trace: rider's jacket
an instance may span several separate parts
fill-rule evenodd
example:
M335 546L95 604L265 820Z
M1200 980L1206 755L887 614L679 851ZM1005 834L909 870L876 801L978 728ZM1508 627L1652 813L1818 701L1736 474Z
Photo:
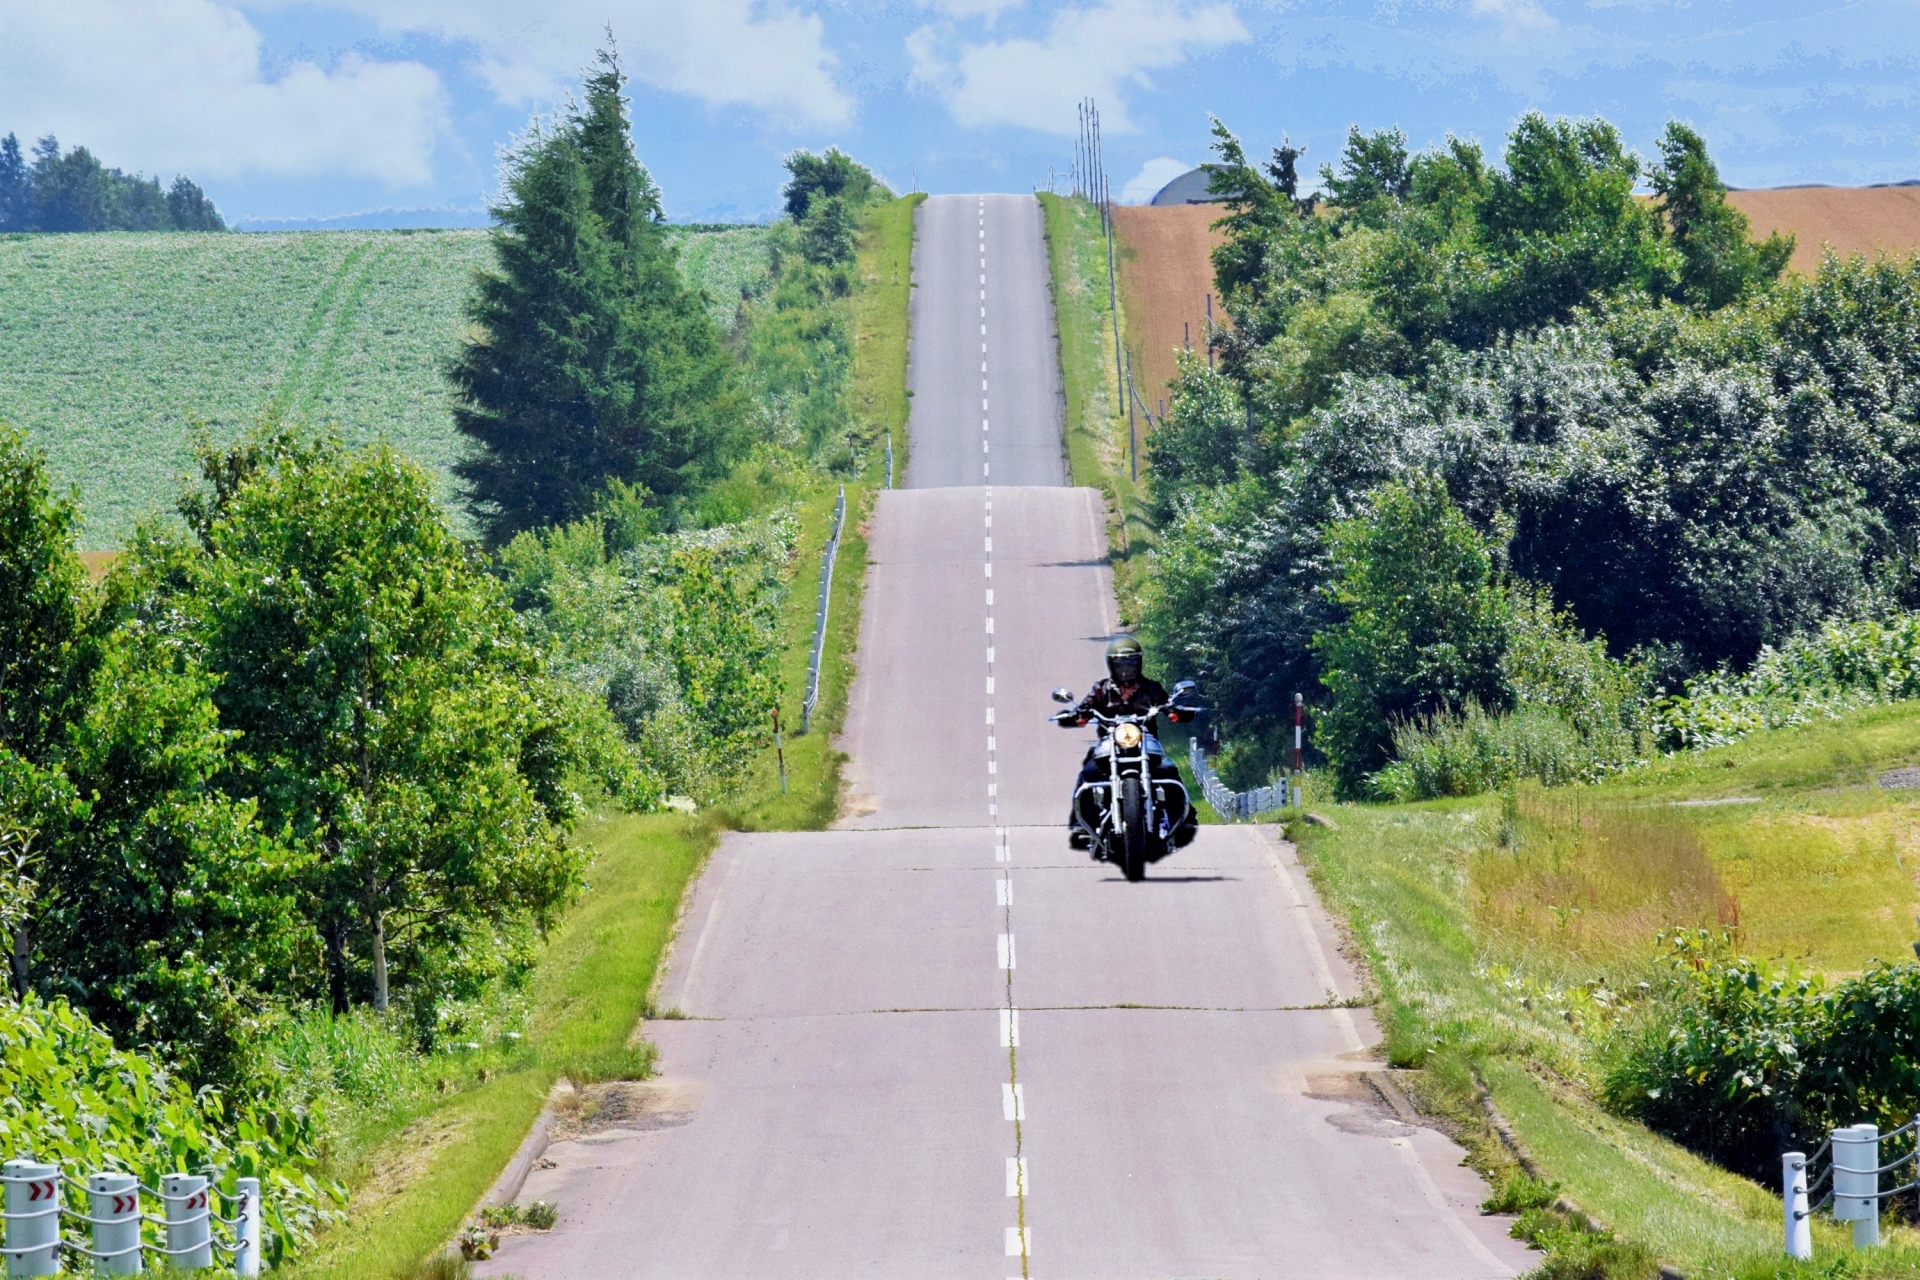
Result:
M1083 714L1090 710L1109 716L1125 713L1143 713L1168 701L1168 694L1165 688L1157 682L1143 677L1138 684L1124 689L1109 678L1101 679L1080 702L1077 709ZM1158 736L1158 725L1149 725L1149 731Z

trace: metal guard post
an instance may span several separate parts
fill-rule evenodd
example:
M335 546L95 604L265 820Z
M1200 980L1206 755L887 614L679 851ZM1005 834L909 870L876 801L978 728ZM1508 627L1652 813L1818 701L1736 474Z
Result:
M806 694L802 706L802 734L809 732L811 715L818 703L820 671L828 616L833 571L844 521L846 503L844 486L841 486L836 506L833 529L824 550L817 610L815 635L810 659Z

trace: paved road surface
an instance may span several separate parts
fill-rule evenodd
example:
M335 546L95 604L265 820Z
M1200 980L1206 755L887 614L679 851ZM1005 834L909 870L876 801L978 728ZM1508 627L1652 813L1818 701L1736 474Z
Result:
M915 489L977 485L1061 485L1066 481L1061 425L1061 394L1041 209L1030 196L931 196L916 212L909 385L913 393L909 429L911 445L904 486Z
M997 485L885 492L873 520L860 665L845 743L853 756L851 814L835 832L727 837L694 890L661 997L687 1018L646 1025L661 1050L662 1078L614 1092L584 1134L554 1145L522 1196L559 1202L557 1230L512 1238L481 1274L560 1280L577 1277L1008 1278L1290 1277L1449 1280L1513 1275L1528 1255L1473 1206L1486 1192L1444 1136L1396 1120L1363 1083L1376 1033L1365 1011L1333 1006L1358 987L1289 847L1258 827L1212 827L1138 886L1067 848L1058 820L1084 737L1044 725L1049 687L1090 680L1113 617L1098 499L1083 490ZM942 454L921 437L933 421L916 395L915 465ZM916 386L941 373L924 342L916 349Z

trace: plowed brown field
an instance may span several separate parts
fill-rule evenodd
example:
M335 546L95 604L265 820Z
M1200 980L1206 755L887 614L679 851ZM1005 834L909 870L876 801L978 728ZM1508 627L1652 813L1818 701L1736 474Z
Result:
M1184 343L1189 326L1196 350L1203 348L1207 298L1214 288L1210 253L1225 238L1210 225L1222 212L1212 205L1167 206L1120 206L1113 211L1121 249L1120 280L1136 386L1150 408L1156 406L1175 370L1175 351ZM1776 229L1795 234L1797 242L1791 269L1810 274L1818 265L1825 244L1841 254L1888 252L1906 254L1920 247L1920 187L1850 188L1817 187L1731 192L1728 201L1747 215L1758 238ZM1214 321L1225 325L1227 317L1215 298Z
M1210 226L1224 212L1213 205L1114 207L1114 219L1120 250L1120 283L1135 384L1148 407L1155 409L1176 369L1175 354L1190 334L1195 350L1204 350L1207 296L1215 291L1210 253L1225 237ZM1214 322L1224 324L1227 316L1214 298Z
M1776 229L1792 233L1798 238L1791 265L1794 270L1809 274L1817 268L1825 243L1842 256L1883 251L1906 255L1920 245L1920 187L1850 188L1815 187L1731 192L1728 201L1747 215L1757 236L1763 237Z

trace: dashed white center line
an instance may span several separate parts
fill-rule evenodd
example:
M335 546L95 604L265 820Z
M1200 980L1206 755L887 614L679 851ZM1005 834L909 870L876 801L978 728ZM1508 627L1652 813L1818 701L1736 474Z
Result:
M1017 1197L1030 1193L1030 1184L1027 1173L1027 1160L1023 1157L1013 1157L1006 1160L1006 1196Z
M1000 1009L1000 1047L1005 1048L1017 1048L1019 1044L1019 1025L1018 1010L1014 1008Z
M1008 1122L1019 1121L1024 1122L1026 1118L1024 1103L1023 1086L1019 1084L1003 1084L1003 1116Z
M1006 1228L1005 1256L1010 1257L1021 1257L1031 1254L1030 1228Z
M1014 938L1013 934L1000 934L998 938L998 967L1003 970L1012 970L1016 968Z
M994 882L996 886L996 906L1007 907L1012 905L1012 883L1010 879L1003 877L997 877Z

